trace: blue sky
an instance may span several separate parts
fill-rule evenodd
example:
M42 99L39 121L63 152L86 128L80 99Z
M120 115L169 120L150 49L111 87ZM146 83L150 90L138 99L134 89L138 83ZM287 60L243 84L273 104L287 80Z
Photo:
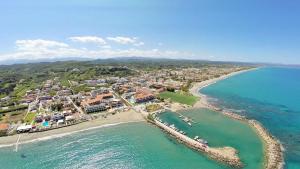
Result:
M300 1L258 0L192 0L188 1L180 0L117 0L50 0L46 1L36 0L11 0L0 2L0 62L9 59L30 59L70 57L103 58L119 56L134 56L179 58L236 61L284 63L300 64L300 5Z

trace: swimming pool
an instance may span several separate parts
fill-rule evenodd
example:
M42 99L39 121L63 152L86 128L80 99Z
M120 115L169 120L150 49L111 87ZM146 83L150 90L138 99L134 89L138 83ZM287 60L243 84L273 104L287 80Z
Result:
M50 122L46 121L41 124L45 127L49 127L49 123Z

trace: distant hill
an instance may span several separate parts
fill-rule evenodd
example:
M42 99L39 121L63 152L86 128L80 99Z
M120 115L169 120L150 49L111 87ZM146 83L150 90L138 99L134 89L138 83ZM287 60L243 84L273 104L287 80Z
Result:
M75 61L77 62L84 61L89 62L92 64L117 64L136 63L134 64L140 63L144 63L146 62L154 64L156 63L173 64L178 64L178 62L183 62L186 64L226 64L247 65L266 65L263 63L250 63L242 62L222 61L210 61L206 60L186 59L179 59L159 58L143 57L139 57L133 56L135 57L119 57L100 59L92 60L94 59L83 58L73 57L63 58L39 59L35 60L31 59L8 60L0 61L0 65L11 65L20 64L41 63L46 63Z
M65 58L53 58L37 59L9 59L0 61L0 65L8 65L19 64L36 63L49 62L66 61L88 61L92 59L83 58L73 57L67 57Z

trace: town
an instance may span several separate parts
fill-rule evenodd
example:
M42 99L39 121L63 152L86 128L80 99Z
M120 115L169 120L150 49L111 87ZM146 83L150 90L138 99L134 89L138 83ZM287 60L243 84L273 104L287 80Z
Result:
M166 109L176 110L179 107L190 107L199 99L188 92L192 83L199 82L218 77L247 68L246 67L233 65L220 67L211 65L194 68L177 67L175 68L162 68L149 70L134 68L129 68L126 66L110 66L108 71L131 71L136 72L120 76L114 76L107 74L76 80L66 77L54 77L51 79L47 79L36 85L28 85L22 88L17 100L12 98L10 94L2 95L1 99L0 118L0 130L1 136L12 135L19 133L30 132L40 132L69 126L99 118L106 118L109 116L129 110L148 112L154 112ZM74 73L81 74L80 68L74 67L66 71ZM12 91L20 90L20 86L26 79L21 79ZM2 80L0 84L5 82Z

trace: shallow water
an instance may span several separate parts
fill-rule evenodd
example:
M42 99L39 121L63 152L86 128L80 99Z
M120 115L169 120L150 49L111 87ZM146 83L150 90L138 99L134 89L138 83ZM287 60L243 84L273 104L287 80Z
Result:
M180 169L186 168L191 169L214 169L227 168L221 165L201 154L188 148L166 134L159 129L151 125L142 122L140 123L123 124L106 128L101 128L83 132L59 138L27 144L19 145L19 152L13 152L14 147L9 147L0 149L0 168L11 169L63 169L91 169L95 168L100 169L116 169Z
M267 67L237 75L209 86L201 90L201 92L211 97L210 102L223 108L230 109L238 113L260 121L273 135L280 139L286 149L285 156L285 160L286 164L285 168L292 169L300 168L300 86L300 68L291 68Z
M182 112L183 115L192 119L194 123L193 122L191 127L178 116L180 115L170 112L163 113L158 116L164 121L170 124L174 124L177 128L186 132L189 137L193 138L197 136L209 142L209 146L215 147L219 147L230 146L234 148L239 151L239 156L244 164L246 169L257 169L262 168L264 156L263 155L263 144L259 137L251 127L247 124L243 122L231 119L217 112L212 111L207 109L198 109L196 110L191 110Z

